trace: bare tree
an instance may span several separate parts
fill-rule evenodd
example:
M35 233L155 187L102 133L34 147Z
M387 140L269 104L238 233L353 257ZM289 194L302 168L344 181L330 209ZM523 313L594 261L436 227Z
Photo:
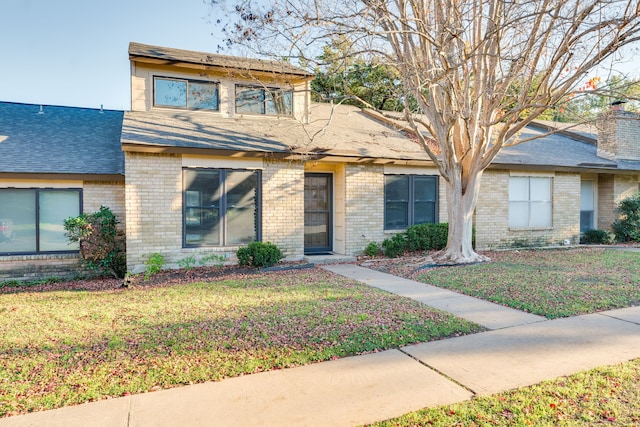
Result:
M405 109L405 118L446 182L449 226L448 244L440 259L455 262L472 262L485 259L472 249L472 220L483 172L503 148L519 143L518 134L528 123L563 100L578 87L595 67L612 60L640 37L640 8L637 0L280 0L269 5L249 0L238 0L222 20L228 44L250 46L261 54L269 53L305 64L318 53L316 45L325 44L329 37L346 33L359 54L368 53L385 58L386 63L396 68L403 82L405 99L414 98L419 106L418 113ZM224 0L211 0L215 10L224 10ZM436 142L438 150L431 149L429 139Z

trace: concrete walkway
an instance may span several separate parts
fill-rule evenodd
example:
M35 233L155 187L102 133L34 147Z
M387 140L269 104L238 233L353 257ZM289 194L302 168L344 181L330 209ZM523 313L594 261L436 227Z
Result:
M106 426L352 426L391 418L417 409L467 400L477 395L491 394L604 365L617 363L640 357L640 307L636 307L550 321L479 300L352 265L330 265L325 268L380 288L407 296L481 324L492 330L487 332L366 355L167 390L113 399L21 416L0 419L0 426Z

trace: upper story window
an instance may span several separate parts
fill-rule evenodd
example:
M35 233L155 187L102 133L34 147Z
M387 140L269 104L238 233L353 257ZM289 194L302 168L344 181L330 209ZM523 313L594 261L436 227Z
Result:
M281 89L236 85L236 113L251 114L274 115L293 115L293 92Z
M154 106L188 109L200 109L218 111L219 107L218 84L210 82L186 79L159 77L154 77Z

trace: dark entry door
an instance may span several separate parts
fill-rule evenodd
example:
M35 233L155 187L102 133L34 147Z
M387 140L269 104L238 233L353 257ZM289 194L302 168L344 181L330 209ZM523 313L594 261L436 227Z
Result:
M331 191L332 185L331 174L324 174L314 173L305 175L304 197L305 201L304 207L305 229L304 241L305 245L305 253L317 253L328 252L332 250L331 244L332 240L331 232L332 228L332 208L331 204L332 196Z

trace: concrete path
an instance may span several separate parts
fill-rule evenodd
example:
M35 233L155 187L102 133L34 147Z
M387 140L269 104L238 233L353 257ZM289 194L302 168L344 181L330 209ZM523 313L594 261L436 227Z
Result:
M487 332L366 355L167 390L113 399L21 416L0 419L0 426L88 427L165 426L353 426L394 417L417 409L467 400L476 395L484 395L531 384L603 365L618 363L640 357L640 306L571 318L548 321L476 299L471 299L417 283L354 266L344 265L324 267L366 283L419 300L435 307L446 309L494 330Z
M358 266L350 264L323 265L324 269L386 291L419 301L434 308L452 313L459 317L484 326L489 329L499 329L543 321L547 320L546 318L517 310L451 291Z

